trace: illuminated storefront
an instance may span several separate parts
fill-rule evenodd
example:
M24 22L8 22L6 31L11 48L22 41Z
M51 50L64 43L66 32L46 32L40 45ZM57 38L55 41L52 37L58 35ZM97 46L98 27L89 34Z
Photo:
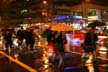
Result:
M58 22L59 23L63 23L70 24L72 26L76 27L77 29L81 29L82 27L86 27L88 24L89 23L93 21L94 20L100 20L101 16L100 15L100 11L98 10L92 9L88 9L88 17L87 18L83 18L82 15L82 11L76 10L75 11L71 10L61 9L57 9L55 15L54 21Z

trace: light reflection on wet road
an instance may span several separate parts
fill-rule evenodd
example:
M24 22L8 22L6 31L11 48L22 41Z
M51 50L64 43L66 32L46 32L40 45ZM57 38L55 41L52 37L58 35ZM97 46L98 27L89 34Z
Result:
M97 55L98 60L96 64L86 63L87 64L82 64L81 56L82 54L82 50L80 46L76 47L73 47L75 48L71 50L74 50L70 53L65 53L64 64L65 65L60 68L57 67L59 60L59 56L56 55L56 57L54 61L49 61L47 55L46 49L44 48L37 48L33 51L35 52L29 52L31 51L22 50L20 53L19 51L18 60L19 61L25 64L31 68L36 70L38 72L108 72L108 54L107 56L108 52L104 50L107 49L102 46L98 46L97 53L98 57ZM14 62L9 60L4 56L0 58L0 72L8 72L10 70L12 72L29 72L29 70L23 67L17 63ZM101 51L101 48L105 48L103 49ZM102 51L103 50L105 51Z

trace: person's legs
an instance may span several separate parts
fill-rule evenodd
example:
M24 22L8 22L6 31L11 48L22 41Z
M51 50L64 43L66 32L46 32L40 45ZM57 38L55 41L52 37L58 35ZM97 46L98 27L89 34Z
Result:
M58 67L60 67L64 65L64 53L63 52L59 52L60 56L60 58L59 62Z
M82 56L82 58L87 58L88 60L89 56L89 53L88 52L84 52Z
M28 51L29 47L28 49L29 43L29 42L30 41L26 40L26 48Z
M9 55L9 45L6 41L5 45L6 51L5 49L7 55L8 53Z
M82 59L82 63L85 64L86 60L89 59L89 53L88 52L84 52L81 57Z
M34 43L30 43L30 50L33 51Z
M97 60L96 50L95 50L92 52L93 56L93 62L96 62Z

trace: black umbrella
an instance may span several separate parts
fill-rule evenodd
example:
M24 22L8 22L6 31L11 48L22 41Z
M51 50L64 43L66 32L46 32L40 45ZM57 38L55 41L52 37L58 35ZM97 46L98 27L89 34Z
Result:
M107 25L103 22L101 22L96 20L91 23L87 25L89 26L87 27L94 27L99 26L97 27L101 26L103 26Z

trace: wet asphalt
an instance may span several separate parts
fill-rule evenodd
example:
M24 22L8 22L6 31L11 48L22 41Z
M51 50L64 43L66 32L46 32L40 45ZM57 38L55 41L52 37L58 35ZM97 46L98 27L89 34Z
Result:
M54 55L47 56L50 54L48 53L47 52L47 47L35 47L34 51L26 50L28 49L24 48L21 50L17 48L13 49L10 53L9 55L7 54L5 55L8 55L6 56L2 54L0 52L0 72L108 72L108 60L107 56L108 57L107 53L108 53L107 51L100 51L101 46L100 45L98 49L97 50L97 62L95 63L83 63L82 60L81 56L83 52L81 47L79 46L75 46L77 47L72 47L72 48L70 53L66 52L64 55L64 58L62 63L61 66L58 67L58 66L60 59L60 55L58 54L57 53L53 59L49 57L51 57ZM13 58L13 59L26 65L27 66L29 67L27 68L24 66L16 62L14 62L11 58L10 60L7 56L8 56ZM5 53L6 52L1 50L1 52ZM32 69L36 70L34 71L30 70ZM30 67L31 69L28 68Z

